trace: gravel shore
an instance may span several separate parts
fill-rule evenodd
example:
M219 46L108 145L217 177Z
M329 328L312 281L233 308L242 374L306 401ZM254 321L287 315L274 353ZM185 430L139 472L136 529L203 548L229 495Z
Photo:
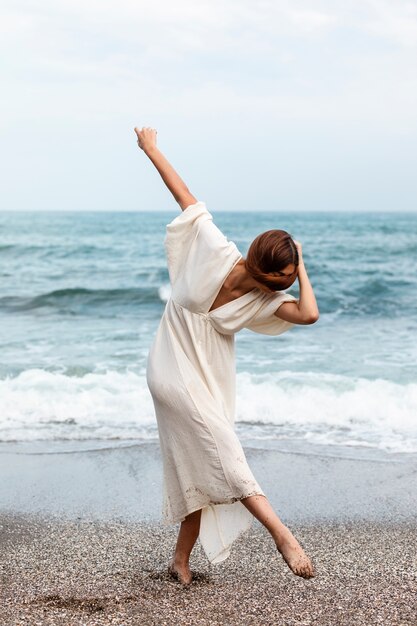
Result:
M2 513L0 517L1 581L0 625L5 626L91 626L95 625L140 626L293 626L297 625L401 626L417 624L417 523L411 520L388 524L365 521L304 524L287 524L312 559L317 573L315 578L306 580L294 575L280 556L266 530L255 521L253 527L235 543L230 558L218 565L210 565L197 541L190 564L195 578L190 588L184 588L166 574L166 566L174 546L178 527L165 527L157 523L114 521L63 520L58 517Z

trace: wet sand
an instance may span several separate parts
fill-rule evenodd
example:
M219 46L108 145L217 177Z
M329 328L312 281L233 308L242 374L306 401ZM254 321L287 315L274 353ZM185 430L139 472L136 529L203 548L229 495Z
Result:
M5 446L0 450L0 537L1 557L0 626L73 625L161 626L212 625L238 626L347 625L417 625L417 531L416 458L405 455L372 458L364 453L353 459L348 450L337 455L317 454L317 448L306 454L296 450L262 450L245 446L247 459L276 509L314 562L316 577L307 581L294 575L282 559L266 530L255 520L252 528L235 543L230 558L217 565L210 565L198 541L192 555L193 584L187 589L167 576L166 567L173 550L178 526L166 527L160 523L161 470L157 444L104 450L65 450L49 443L46 449Z

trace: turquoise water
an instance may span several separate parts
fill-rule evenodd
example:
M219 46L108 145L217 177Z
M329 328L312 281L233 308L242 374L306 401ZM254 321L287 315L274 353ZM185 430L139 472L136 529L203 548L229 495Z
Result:
M172 211L155 213L113 212L0 213L0 441L52 439L153 439L157 437L153 408L145 377L146 355L170 291L163 246L166 225L180 210L175 206ZM295 439L314 445L342 445L408 452L417 450L417 214L359 213L223 213L212 210L214 221L244 255L256 234L271 228L284 228L303 244L304 259L320 309L320 320L312 326L297 326L280 337L262 336L245 329L236 335L237 381L237 429L242 439L276 440ZM298 295L297 282L287 292Z

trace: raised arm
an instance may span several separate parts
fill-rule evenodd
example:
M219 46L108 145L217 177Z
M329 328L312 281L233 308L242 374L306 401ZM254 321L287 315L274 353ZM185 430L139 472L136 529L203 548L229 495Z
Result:
M138 139L137 143L149 158L155 166L169 190L173 195L175 199L183 210L192 204L196 204L197 200L191 193L186 185L162 153L157 147L156 142L156 130L148 127L140 129L136 126L134 129Z
M311 324L316 322L319 318L319 312L315 296L310 282L307 273L304 263L302 253L302 247L300 242L295 242L299 253L299 261L297 277L298 277L300 294L299 302L285 302L274 312L275 316L286 321L292 322L296 324Z

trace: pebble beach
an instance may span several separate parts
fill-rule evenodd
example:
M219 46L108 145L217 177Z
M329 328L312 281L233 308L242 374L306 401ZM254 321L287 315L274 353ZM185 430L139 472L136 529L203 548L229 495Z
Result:
M175 530L155 525L121 523L67 522L3 515L1 519L2 561L2 582L0 622L3 626L39 625L92 626L116 625L121 626L218 626L336 625L412 625L417 623L417 586L416 525L380 525L373 523L333 524L290 527L312 556L317 572L315 579L305 580L291 573L263 528L254 528L237 541L232 556L222 565L209 565L198 542L192 557L193 584L186 589L167 575L166 566L175 538Z

